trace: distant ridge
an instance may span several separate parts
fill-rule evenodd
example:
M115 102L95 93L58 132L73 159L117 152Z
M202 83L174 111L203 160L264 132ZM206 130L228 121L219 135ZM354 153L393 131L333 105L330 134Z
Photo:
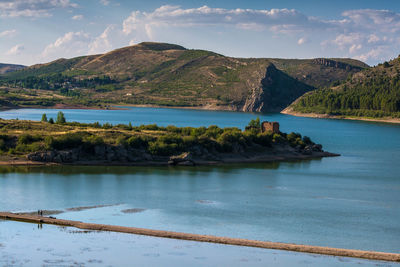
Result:
M27 66L20 65L8 64L0 63L0 74L3 74L8 73L22 69L26 67Z
M0 85L35 89L50 90L56 94L61 92L64 96L80 98L72 100L81 104L140 104L168 106L184 106L214 109L261 112L280 111L306 92L344 80L349 76L369 66L360 61L351 59L289 59L267 58L239 58L227 57L207 50L188 49L176 44L145 42L135 45L121 48L102 54L78 57L70 59L60 59L44 64L33 65L24 69L3 75L0 79ZM47 98L45 104L52 105ZM64 97L64 102L69 99Z

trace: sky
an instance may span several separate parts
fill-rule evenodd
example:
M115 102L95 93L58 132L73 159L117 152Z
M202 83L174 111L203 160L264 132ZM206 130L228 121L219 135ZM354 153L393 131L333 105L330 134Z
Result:
M196 1L192 0L130 0L0 0L0 63L7 63L29 65L48 62L60 58L70 58L84 55L105 53L114 49L147 41L175 43L190 49L203 49L234 57L314 58L319 57L346 57L358 59L372 65L397 57L400 53L400 0L338 0L334 1L314 0L260 0L248 1L230 0Z

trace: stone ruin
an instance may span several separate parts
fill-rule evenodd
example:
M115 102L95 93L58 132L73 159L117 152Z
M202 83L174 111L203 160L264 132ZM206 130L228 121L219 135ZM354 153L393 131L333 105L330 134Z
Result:
M269 132L276 133L280 133L279 127L279 123L277 122L272 122L264 121L263 123L262 121L261 128L262 132Z

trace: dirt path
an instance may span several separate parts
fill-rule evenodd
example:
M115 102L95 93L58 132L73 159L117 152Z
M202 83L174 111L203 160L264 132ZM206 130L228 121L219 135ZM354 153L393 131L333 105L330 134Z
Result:
M289 244L285 243L262 241L250 240L237 238L221 237L206 235L183 233L167 231L146 229L142 228L128 227L90 223L86 223L78 221L65 220L39 216L5 212L0 212L0 219L11 220L33 223L38 223L50 224L69 227L74 227L89 230L108 231L150 236L204 242L253 247L293 251L297 252L310 253L346 257L352 257L373 260L378 260L400 262L400 254L370 251L366 251L325 247L305 245Z

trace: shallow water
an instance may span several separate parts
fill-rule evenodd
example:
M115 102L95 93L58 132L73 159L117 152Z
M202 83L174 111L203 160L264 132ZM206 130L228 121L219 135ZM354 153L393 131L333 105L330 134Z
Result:
M400 266L397 264L388 262L370 261L357 259L317 255L311 254L216 244L151 237L127 234L105 232L87 231L71 228L46 225L39 225L6 221L0 221L0 266L7 266L194 266L264 266L268 265L277 266L385 266Z
M317 160L277 163L187 168L183 167L60 167L0 168L0 210L33 211L38 209L63 210L73 207L112 204L118 205L59 214L55 217L103 223L196 233L315 245L394 252L400 252L400 125L364 122L306 118L301 118L278 114L259 115L262 120L280 121L282 132L296 131L311 137L315 141L323 144L327 151L343 154L339 157ZM243 128L256 115L247 113L145 108L134 108L127 110L100 111L96 110L63 110L68 120L87 122L101 122L124 123L131 121L134 125L154 123L161 125L196 126L216 124L222 127L234 126ZM58 110L19 110L0 112L2 118L39 119L44 112L54 117ZM124 209L145 209L141 212L123 213Z

